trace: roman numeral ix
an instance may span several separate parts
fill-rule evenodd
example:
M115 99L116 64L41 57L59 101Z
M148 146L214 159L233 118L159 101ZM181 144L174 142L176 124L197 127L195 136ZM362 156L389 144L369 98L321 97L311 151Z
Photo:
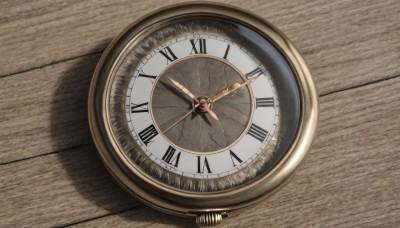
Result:
M153 141L150 141L159 134L158 133L153 124L146 128L138 134L140 138L146 146Z
M174 166L177 167L178 167L179 160L180 158L181 152L180 152L175 155L176 149L170 146L169 146L167 150L164 155L163 154L162 160L171 165L174 163Z
M274 107L274 99L273 97L269 97L267 98L256 98L256 108L261 107Z
M192 54L194 52L196 54L206 54L206 40L204 39L191 39L190 42L192 46L192 50L190 54Z
M265 130L258 126L253 123L252 123L250 128L248 132L249 136L250 135L261 142L263 142L268 134L268 131Z
M159 51L167 60L168 65L170 61L171 62L172 62L178 59L174 53L172 51L170 47L168 47L164 48L165 49Z
M150 111L148 109L148 103L146 102L147 103L137 104L132 103L131 108L131 113L137 113L146 112ZM143 107L144 106L146 107Z
M201 173L202 175L204 172L205 167L207 169L207 173L212 173L212 172L209 165L207 158L207 157L204 156L204 159L202 159L202 156L197 156L198 164L197 164L198 169L197 173Z

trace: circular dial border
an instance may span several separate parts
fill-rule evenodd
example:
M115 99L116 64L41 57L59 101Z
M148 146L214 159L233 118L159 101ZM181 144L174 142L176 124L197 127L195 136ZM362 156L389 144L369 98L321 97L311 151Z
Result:
M186 35L168 42L151 51L140 63L133 75L128 87L126 100L128 124L133 137L150 158L159 165L172 172L185 176L195 178L219 178L237 172L254 160L264 149L271 140L277 125L279 109L278 101L273 98L277 96L274 90L272 80L265 68L254 62L254 59L247 55L248 51L230 41L217 36L207 35ZM176 145L168 139L155 121L152 104L152 98L157 82L170 67L182 61L197 58L209 58L221 62L234 69L241 77L243 82L247 79L242 72L252 72L261 67L264 73L258 73L259 79L247 86L250 98L251 113L245 127L240 134L233 142L221 149L210 152L194 152ZM191 46L189 40L197 38L205 41L215 40L214 47L207 42L209 49L217 49L215 42L224 48L216 51L210 51L206 54L189 55ZM264 103L254 104L254 98L252 86L259 97L270 97L272 103L277 107L271 107ZM140 130L152 129L152 125L159 134L147 135L148 144L142 143L140 135ZM174 50L174 56L178 56L176 60L170 63L158 52L167 48L171 51ZM266 132L264 138L257 135L255 137L247 136L243 140L249 129L262 129L258 133ZM240 70L227 60L229 56L223 56L227 45L234 62L240 65ZM207 163L206 170L202 169L193 165L198 163L196 159L201 159L202 164ZM256 109L256 120L252 122L254 109ZM144 88L152 87L150 94ZM151 120L146 115L150 111ZM155 79L151 75L160 75Z
M207 212L227 212L243 208L254 204L270 196L286 183L294 173L304 158L312 143L315 135L318 116L318 95L312 77L304 61L293 45L283 34L270 24L262 19L240 9L221 4L192 2L165 8L150 14L133 23L110 44L102 56L95 71L89 94L89 122L94 141L106 166L122 186L145 204L162 211L181 216L193 216ZM240 187L214 192L197 193L174 188L161 183L142 171L136 164L132 164L129 159L123 152L112 130L109 109L110 88L118 66L126 55L130 47L135 44L137 37L149 34L149 29L156 24L181 17L190 17L199 16L221 18L242 24L256 31L275 46L282 54L291 67L297 80L301 101L301 117L296 137L288 151L275 167L257 180Z

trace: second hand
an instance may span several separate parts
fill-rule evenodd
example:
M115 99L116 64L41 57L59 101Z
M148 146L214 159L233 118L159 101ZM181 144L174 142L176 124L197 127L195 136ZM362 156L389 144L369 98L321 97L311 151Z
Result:
M175 126L183 120L188 116L195 111L195 109L201 104L196 104L191 110L180 118L169 127L165 130L163 132L164 134L169 131L169 130Z

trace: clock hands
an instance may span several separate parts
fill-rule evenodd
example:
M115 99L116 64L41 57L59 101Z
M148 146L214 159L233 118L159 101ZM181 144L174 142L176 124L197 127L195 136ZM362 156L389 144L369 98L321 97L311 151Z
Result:
M203 109L210 114L210 116L214 118L215 120L219 120L217 116L214 111L212 111L209 107L209 101L208 101L204 99L203 98L200 102L200 108Z
M253 77L240 84L238 83L234 83L231 87L224 90L213 97L210 101L210 103L213 103L219 100L233 92L247 85L248 85L257 79L259 76L255 77Z
M200 100L194 95L186 88L178 82L169 77L168 78L177 88L192 99L193 103L193 108L176 121L166 129L163 132L164 134L183 120L192 113L194 113L198 107L204 112L206 112L210 114L210 116L216 120L219 120L215 112L210 109L209 104L217 101L237 90L252 83L253 82L259 77L257 76L258 77L253 77L249 79L242 83L234 83L231 87L224 90L216 95L211 99L200 97Z
M178 89L191 98L194 102L193 107L194 105L194 108L192 112L194 112L197 107L200 106L200 107L204 112L208 112L213 119L218 120L218 118L214 111L211 110L208 105L209 105L210 102L202 97L200 101L195 95L194 95L186 88L178 82L169 77L168 78ZM185 117L181 118L183 119L190 114L189 112ZM180 119L179 123L181 121Z
M192 113L195 113L195 111L198 107L203 110L204 110L210 114L214 119L218 120L218 118L216 114L208 107L209 102L206 99L202 98L201 97L200 103L197 104L193 106L193 108L176 121L163 131L164 134L170 130L172 128L182 121L188 116Z
M195 96L186 88L178 82L169 77L167 78L182 92L187 95L194 101L197 103L199 103L199 101L196 96Z
M183 120L188 116L195 111L195 109L201 104L198 104L194 106L190 111L185 114L180 118L176 121L163 131L164 134L169 131L169 130L175 126Z

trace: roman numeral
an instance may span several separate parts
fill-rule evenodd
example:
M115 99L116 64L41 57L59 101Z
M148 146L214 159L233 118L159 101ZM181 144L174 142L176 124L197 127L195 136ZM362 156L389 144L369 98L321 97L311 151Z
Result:
M159 134L158 133L153 124L146 128L138 134L140 138L146 146L153 141L150 141Z
M196 54L206 54L206 40L204 39L191 39L190 42L192 46L192 50L190 54L192 54L194 52Z
M207 169L207 173L212 173L212 172L209 165L207 158L207 157L204 156L204 159L202 159L202 156L197 156L198 164L198 172L196 173L202 173L200 174L204 173L204 169L206 168ZM205 161L202 161L203 160Z
M178 167L179 160L180 158L181 152L180 152L175 155L176 149L170 146L169 146L167 150L164 155L163 154L162 160L171 165L172 165L173 162L174 164L175 165L173 166Z
M170 47L168 47L164 48L165 49L159 51L166 59L167 57L167 64L169 64L169 62L172 62L178 59L172 51Z
M229 43L227 47L223 58L226 59L227 59L228 54L230 49L230 46Z
M274 107L274 99L273 97L269 97L267 98L256 98L256 108L261 107Z
M268 131L265 130L258 126L253 123L252 123L250 128L248 132L248 134L252 136L261 142L263 142L267 135L268 135Z
M239 164L243 162L231 149L230 151L230 156L234 167L236 167L235 160L238 162L239 162Z
M142 73L139 73L140 78L141 77L145 77L153 79L156 79L157 76L150 75L146 74L142 71Z
M131 113L137 113L146 112L150 111L148 109L148 103L146 102L147 103L138 104L134 104L132 103L131 109ZM144 106L146 107L143 107Z
M248 79L254 77L256 77L262 74L263 74L263 72L261 68L259 67L257 67L257 68L246 74L246 76Z

